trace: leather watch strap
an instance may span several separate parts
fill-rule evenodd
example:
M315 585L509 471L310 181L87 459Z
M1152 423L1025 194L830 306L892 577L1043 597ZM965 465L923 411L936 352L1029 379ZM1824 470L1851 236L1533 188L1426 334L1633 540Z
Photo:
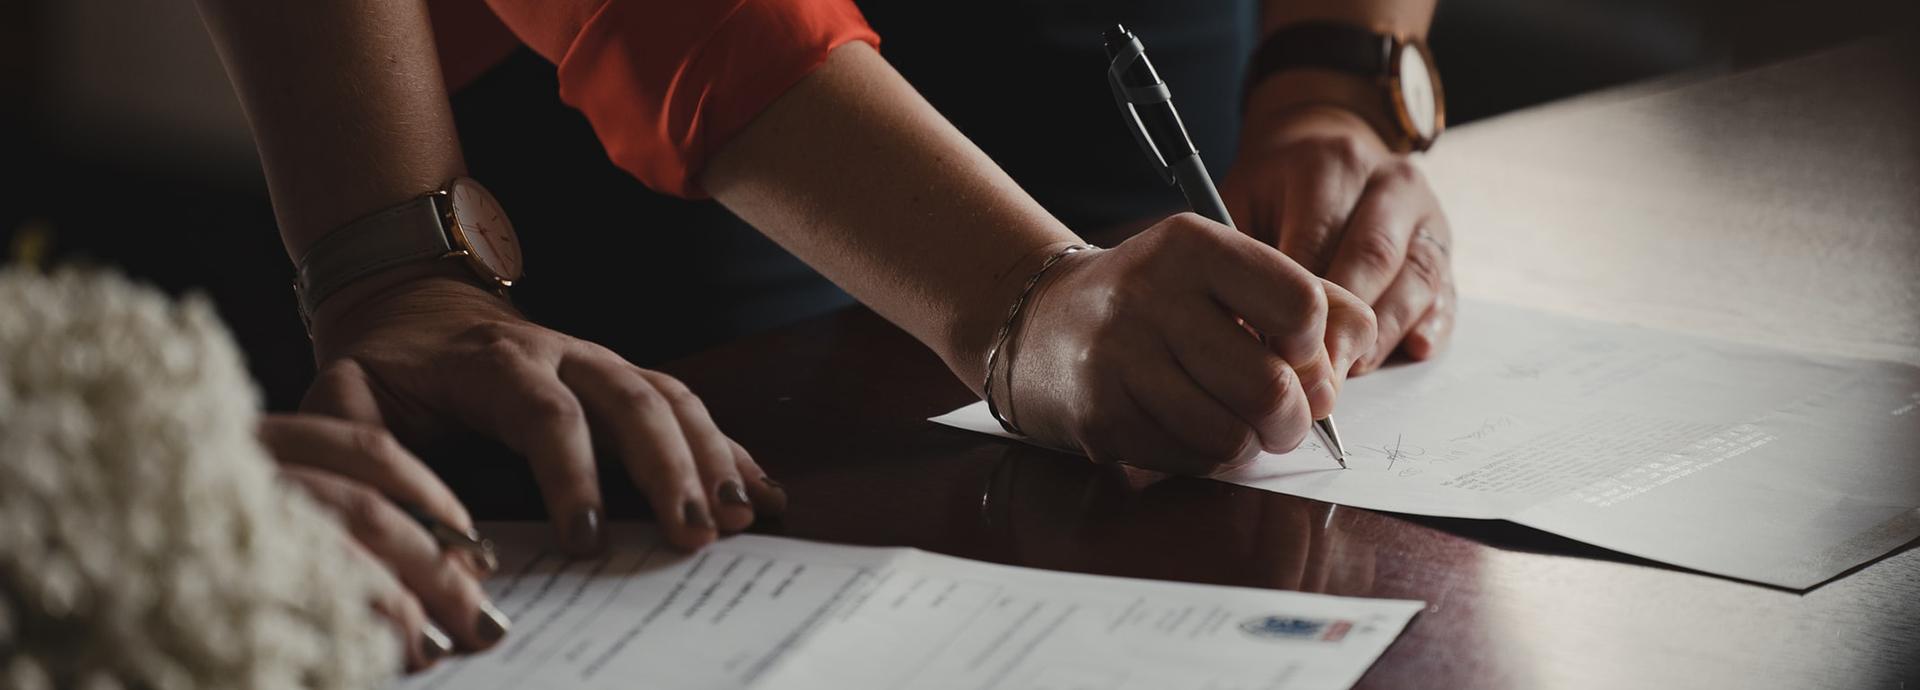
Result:
M1248 82L1249 89L1277 71L1299 68L1315 68L1332 70L1367 77L1386 77L1395 42L1391 37L1352 25L1316 22L1293 25L1282 28L1266 38L1257 50L1250 66Z
M440 194L431 194L376 213L331 232L314 243L298 263L295 287L303 314L310 316L321 302L344 286L363 276L400 264L445 256L453 251L446 231L438 201Z

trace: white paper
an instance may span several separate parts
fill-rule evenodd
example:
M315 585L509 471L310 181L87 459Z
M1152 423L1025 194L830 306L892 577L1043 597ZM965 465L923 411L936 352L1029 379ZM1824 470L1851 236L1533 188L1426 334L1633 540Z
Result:
M1896 363L1816 357L1471 301L1463 304L1453 344L1434 362L1389 368L1348 382L1336 410L1351 469L1343 472L1314 441L1284 455L1267 455L1218 479L1257 488L1376 510L1450 517L1505 519L1629 554L1717 574L1785 587L1808 588L1920 536L1920 369ZM955 427L1005 436L981 402L934 419Z
M1140 689L1249 690L1272 688L1347 688L1356 682L1424 604L1416 601L1366 599L1270 590L1161 582L1062 573L982 563L903 548L852 547L753 535L734 536L689 556L666 546L644 525L615 525L610 555L597 561L568 561L543 548L550 534L544 524L500 523L480 526L502 548L502 567L486 584L487 592L514 623L500 647L470 658L452 660L404 682L403 688L893 689L902 688Z

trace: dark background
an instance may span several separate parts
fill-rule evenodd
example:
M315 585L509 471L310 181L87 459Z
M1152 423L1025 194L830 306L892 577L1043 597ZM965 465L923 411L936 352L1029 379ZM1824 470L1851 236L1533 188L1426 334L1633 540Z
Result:
M311 374L312 365L289 286L291 279L244 119L190 2L149 0L12 0L0 5L0 133L0 249L11 259L31 236L57 261L114 265L170 291L199 290L211 295L238 336L273 409L293 407ZM1442 0L1431 39L1446 82L1450 124L1458 125L1539 103L1672 72L1729 70L1810 51L1915 22L1913 3L1861 0L1812 4L1779 0ZM523 55L455 98L476 177L528 189L503 198L523 227L532 281L519 297L536 318L614 347L641 364L651 364L777 322L813 314L835 298L796 282L748 318L721 318L680 297L703 286L618 269L608 258L631 252L705 256L715 245L756 243L752 236L661 232L562 233L528 226L527 218L558 218L598 228L609 224L571 198L617 187L618 174L591 148L560 151L528 139L490 132L540 121L578 140L588 135L583 121L557 104L515 96L552 78L550 66ZM921 17L904 2L862 3L884 40L883 51L917 84L952 66L916 34L950 27L953 17ZM552 164L593 168L601 181L580 190L538 188ZM702 215L724 222L724 211L669 201L643 200L637 211ZM972 5L961 23L1005 24L989 4ZM1151 183L1144 166L1119 171L1132 182ZM945 111L954 106L928 84L929 98ZM1106 135L1125 138L1117 120L1108 118ZM1084 87L1103 94L1097 73L1090 73ZM498 142L478 150L471 141L482 136ZM1001 160L1020 178L1022 160ZM1013 31L1000 40L1040 40ZM1024 12L1045 3L1009 2ZM954 117L970 135L980 136L963 117ZM1172 203L1149 194L1142 204Z

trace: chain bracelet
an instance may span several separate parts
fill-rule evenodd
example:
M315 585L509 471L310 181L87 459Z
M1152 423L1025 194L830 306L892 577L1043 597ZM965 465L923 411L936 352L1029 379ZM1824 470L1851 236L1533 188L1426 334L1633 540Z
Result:
M1025 436L1009 418L1002 414L993 394L993 380L1000 354L1007 344L1020 313L1032 292L1044 274L1066 256L1081 251L1095 249L1092 245L1074 244L1063 248L1050 255L1028 279L1010 308L987 355L987 366L983 392L990 414L1008 433L1020 436ZM1011 395L1011 374L1009 376L1007 395Z

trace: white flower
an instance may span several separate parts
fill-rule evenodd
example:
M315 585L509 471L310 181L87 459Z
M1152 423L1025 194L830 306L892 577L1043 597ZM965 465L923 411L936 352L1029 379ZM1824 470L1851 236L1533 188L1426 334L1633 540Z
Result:
M176 301L112 274L68 271L53 274L0 270L0 688L357 688L387 685L401 664L392 630L369 606L377 573L366 560L348 556L345 533L302 493L276 479L276 468L254 437L260 403L233 342L204 298Z

